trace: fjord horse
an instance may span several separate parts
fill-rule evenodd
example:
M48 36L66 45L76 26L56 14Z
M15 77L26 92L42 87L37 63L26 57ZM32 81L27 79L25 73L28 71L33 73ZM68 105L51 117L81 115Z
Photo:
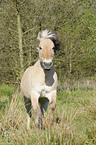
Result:
M21 80L21 91L22 91L24 96L25 106L27 113L27 129L31 128L30 127L31 109L31 102L34 110L35 123L37 127L38 126L41 127L41 123L43 115L47 108L49 102L50 106L50 119L52 122L53 118L54 110L56 106L56 102L57 86L57 75L54 69L52 61L54 56L54 50L55 52L58 48L59 50L59 45L57 35L46 29L41 32L38 33L38 35L37 39L40 41L38 49L39 55L39 59L34 65L27 68Z

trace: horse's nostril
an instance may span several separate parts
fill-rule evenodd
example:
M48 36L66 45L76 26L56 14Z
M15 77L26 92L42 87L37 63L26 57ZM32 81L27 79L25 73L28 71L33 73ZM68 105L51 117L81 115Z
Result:
M44 63L45 67L47 63L45 61Z
M50 67L52 64L52 62L50 62L49 65Z

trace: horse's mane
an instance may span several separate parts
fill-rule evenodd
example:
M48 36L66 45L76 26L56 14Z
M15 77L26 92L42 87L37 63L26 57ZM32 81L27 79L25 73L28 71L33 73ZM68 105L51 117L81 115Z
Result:
M53 32L47 29L44 30L38 33L38 35L37 39L40 41L42 38L51 39L55 46L54 50L59 50L59 44L57 35L55 33L51 33Z

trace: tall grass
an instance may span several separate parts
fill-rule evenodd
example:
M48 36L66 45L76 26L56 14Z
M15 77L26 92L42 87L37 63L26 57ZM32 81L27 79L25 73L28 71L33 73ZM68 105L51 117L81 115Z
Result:
M68 78L63 79L63 78L59 80L59 84L57 85L59 85L59 89L61 90L68 89L74 90L77 89L81 89L85 90L90 89L96 89L96 74L95 76L88 78L90 77L86 78L79 79L75 80L77 79L71 79L70 76L68 80Z
M0 143L4 145L8 144L17 145L23 145L21 144L28 145L58 145L83 145L85 144L92 145L96 144L96 90L85 90L77 89L72 91L71 92L69 88L68 90L63 90L58 92L57 99L57 105L54 117L54 121L53 124L50 124L50 116L49 118L50 110L50 106L48 106L48 109L43 119L43 125L45 129L39 130L41 129L36 128L34 121L34 113L32 108L31 129L27 130L26 123L27 125L26 111L24 107L23 97L22 96L18 90L9 94L6 91L6 96L1 90L1 97L0 101L2 102L2 105L4 105L3 102L9 97L8 95L12 96L10 99L10 103L6 102L6 106L3 110L1 106L1 112L0 117L1 115L0 124ZM11 87L7 86L9 91ZM5 97L5 99L4 100L1 98Z

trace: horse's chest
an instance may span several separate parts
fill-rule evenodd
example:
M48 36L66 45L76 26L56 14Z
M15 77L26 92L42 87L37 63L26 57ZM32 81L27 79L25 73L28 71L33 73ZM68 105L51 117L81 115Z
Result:
M46 72L45 75L45 82L46 86L52 86L54 83L54 77L53 79L54 72L49 71L51 72Z
M52 87L54 83L54 79L52 75L46 74L45 77L45 81L43 86L41 86L41 90L40 94L43 98L45 96L52 91Z
M42 73L37 79L36 77L36 81L35 85L33 85L34 88L36 92L38 92L40 96L46 96L46 94L51 93L49 92L53 91L54 86L53 88L55 82L54 75L55 72L53 68L52 70L48 71L44 70L46 71L42 72Z

